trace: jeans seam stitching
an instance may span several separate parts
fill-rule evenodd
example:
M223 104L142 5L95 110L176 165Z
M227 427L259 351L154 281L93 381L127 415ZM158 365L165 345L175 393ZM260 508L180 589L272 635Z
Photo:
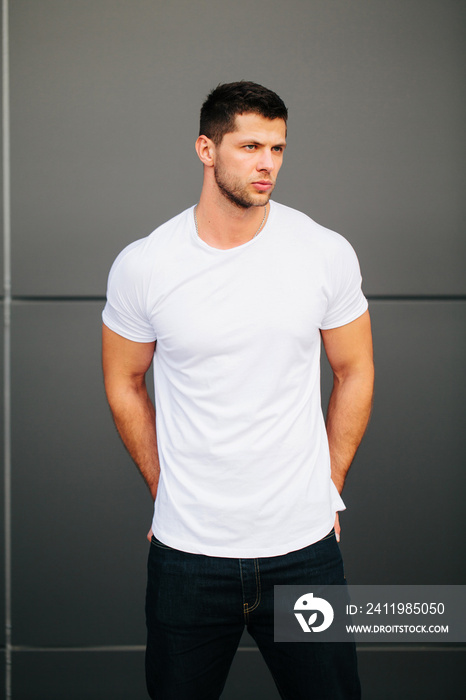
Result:
M261 588L260 571L258 559L254 559L254 564L256 584L256 599L251 607L249 608L249 612L254 611L259 606L261 598Z
M247 622L248 624L248 605L245 601L245 594L244 587L243 572L241 560L240 558L238 561L239 562L240 576L242 593L243 607L243 616L246 624Z

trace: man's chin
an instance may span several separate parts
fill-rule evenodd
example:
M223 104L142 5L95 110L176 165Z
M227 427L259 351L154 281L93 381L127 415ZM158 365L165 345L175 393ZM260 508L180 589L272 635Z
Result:
M271 197L272 191L260 193L254 194L251 198L251 202L252 202L251 206L258 207L265 206L269 201Z
M255 196L247 199L243 198L227 198L239 208L244 210L252 208L264 207L268 202L270 198L270 194L264 195Z
M256 192L258 191L250 192L236 192L228 190L225 188L220 186L219 188L223 195L227 199L232 203L241 209L247 209L257 207L264 207L269 202L272 192L272 190L264 192Z

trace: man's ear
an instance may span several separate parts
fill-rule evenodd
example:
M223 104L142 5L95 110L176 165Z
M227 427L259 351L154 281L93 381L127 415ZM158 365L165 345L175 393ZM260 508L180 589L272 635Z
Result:
M212 140L207 137L201 134L197 139L195 144L195 148L198 156L201 161L205 166L209 167L213 167L214 164L215 146Z

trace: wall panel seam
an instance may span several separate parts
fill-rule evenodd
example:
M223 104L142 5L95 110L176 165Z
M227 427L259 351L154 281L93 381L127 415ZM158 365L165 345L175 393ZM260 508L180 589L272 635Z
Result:
M63 647L45 646L12 645L11 650L14 653L128 653L138 652L145 653L146 645L115 645ZM379 653L388 652L446 652L444 653L457 652L466 653L466 644L447 645L443 644L423 644L414 645L392 644L367 644L363 645L357 644L356 646L358 653L375 652ZM256 653L260 651L257 646L239 646L237 652L249 652Z
M11 209L10 174L10 100L9 77L9 7L8 0L2 0L2 136L3 196L3 237L4 259L4 338L3 377L4 385L3 389L4 409L4 522L5 560L5 694L6 700L11 700L11 633L12 628L11 619L11 370L10 366L11 338L10 322L11 318Z
M32 295L17 295L13 294L9 299L13 304L18 303L45 303L88 302L93 302L105 304L106 300L106 296L94 295L58 295L54 296ZM376 295L366 294L367 301L408 302L449 302L466 301L466 295L406 295Z

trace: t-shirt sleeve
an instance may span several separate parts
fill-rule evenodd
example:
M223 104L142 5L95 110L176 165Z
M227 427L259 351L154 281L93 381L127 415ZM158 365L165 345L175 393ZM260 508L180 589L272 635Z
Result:
M130 340L137 342L151 342L157 339L155 330L150 322L146 307L148 282L143 265L139 265L140 259L138 252L138 241L125 248L116 259L110 271L107 289L107 302L102 314L102 320L109 329Z
M338 246L331 259L329 266L329 285L327 290L328 302L326 311L320 325L321 330L337 328L355 320L367 310L368 303L361 289L362 281L359 264L356 254L351 245L339 235L337 239Z

